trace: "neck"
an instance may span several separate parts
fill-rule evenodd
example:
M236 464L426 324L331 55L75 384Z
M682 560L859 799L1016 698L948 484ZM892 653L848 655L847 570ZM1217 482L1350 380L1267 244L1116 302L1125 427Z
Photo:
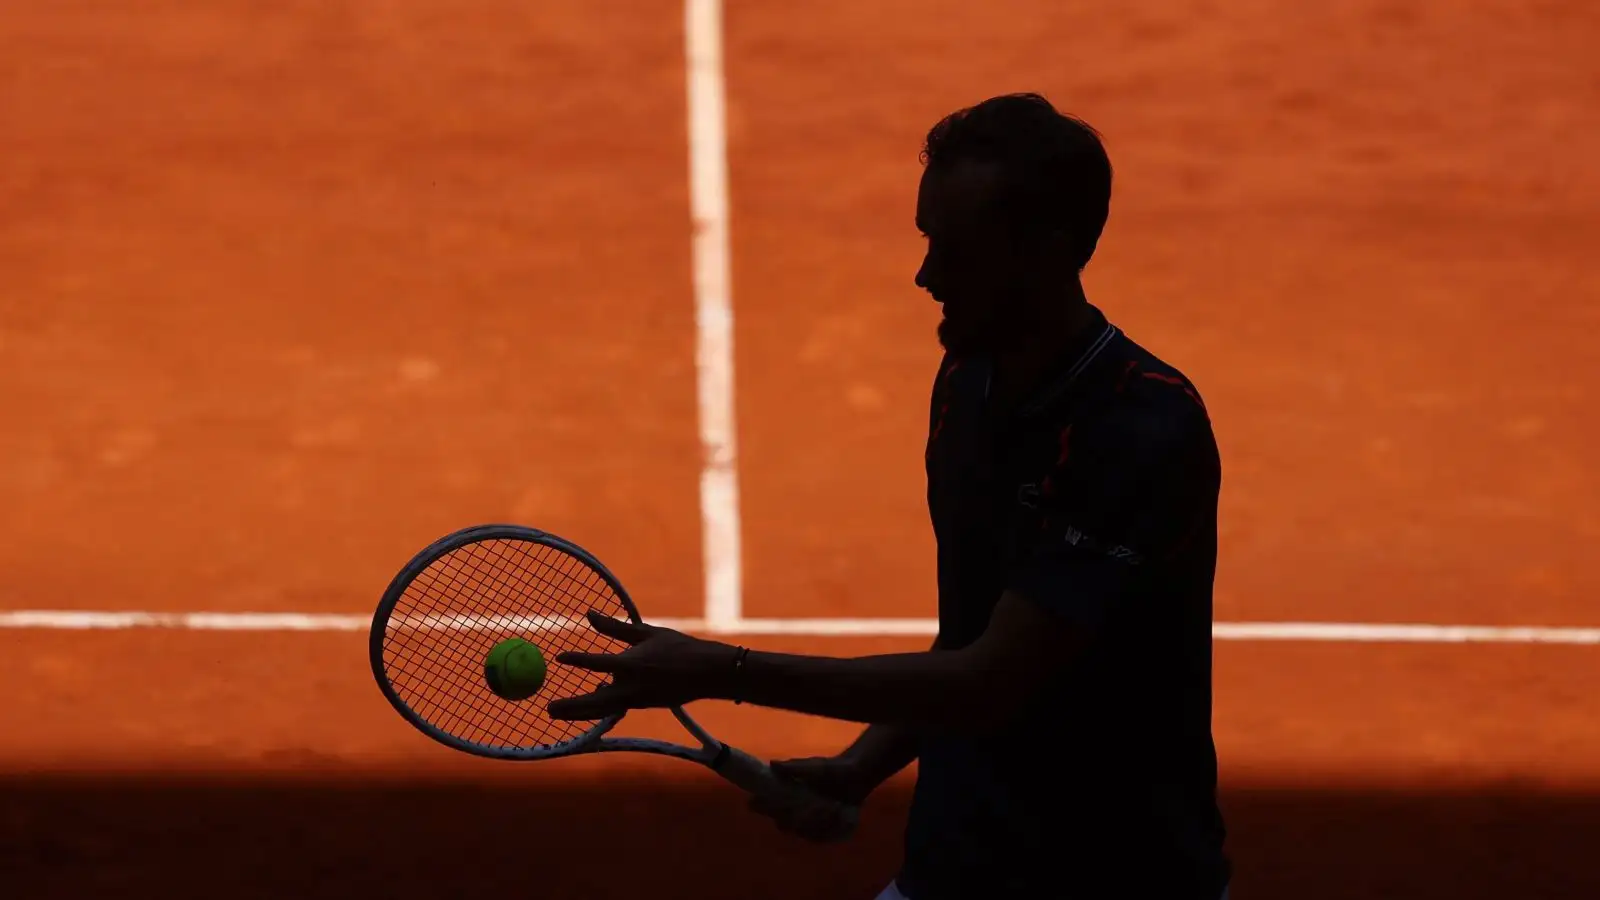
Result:
M1004 405L1009 406L1020 400L1021 396L1034 387L1077 339L1093 316L1080 284L1073 282L1070 295L1056 302L1042 305L1040 315L1019 338L994 356L992 394Z

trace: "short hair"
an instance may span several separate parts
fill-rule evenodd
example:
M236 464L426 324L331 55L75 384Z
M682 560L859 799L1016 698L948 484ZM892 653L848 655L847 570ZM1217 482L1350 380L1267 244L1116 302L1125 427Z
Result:
M1091 259L1108 219L1112 176L1111 163L1097 131L1081 120L1058 111L1049 101L1035 92L1000 95L946 116L929 130L919 157L924 166L942 166L963 161L997 165L1001 175L1000 198L1002 211L1019 237L1039 238L1059 229L1067 235L1076 268L1082 269Z

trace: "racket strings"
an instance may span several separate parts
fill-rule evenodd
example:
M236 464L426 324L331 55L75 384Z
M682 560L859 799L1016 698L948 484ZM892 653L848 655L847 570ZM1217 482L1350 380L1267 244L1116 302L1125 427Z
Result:
M384 661L389 680L402 701L439 730L462 739L501 748L547 747L573 740L588 731L593 723L551 720L544 706L553 699L587 693L605 683L607 676L555 664L552 657L567 650L602 652L619 649L615 642L592 631L583 615L592 608L613 616L627 617L625 606L603 576L579 558L551 546L528 541L493 539L466 545L442 555L409 583L396 603L386 627ZM484 678L483 663L490 649L502 640L519 636L539 646L547 661L547 679L538 694L523 701L509 701L492 694Z
M494 559L475 556L468 559L471 574L479 581L487 580L490 587L486 591L494 602L503 601L509 592L514 596L531 591L538 601L528 605L534 612L532 629L542 634L552 630L581 635L579 620L571 614L581 597L566 589L562 582L554 580L531 582L532 569L522 566L523 560L508 559L501 546L484 547ZM479 715L475 723L488 732L510 732L507 739L526 744L531 736L535 745L558 743L576 734L530 735L530 726L540 724L560 724L562 731L582 732L582 727L572 728L566 723L554 723L546 717L511 719L504 703L494 703L486 709L483 703L473 702L470 707ZM554 697L564 688L575 693L587 690L582 684L575 684L569 673L556 678ZM517 618L530 618L526 614L520 617L499 616L491 624L501 627L510 626L519 632ZM457 654L453 661L460 671L460 664L465 663L477 673L477 684L482 685L481 662L476 665ZM570 648L548 649L550 641L535 641L551 653ZM570 568L557 565L557 571L571 579ZM556 554L556 562L576 561L562 554ZM474 700L494 696L481 691ZM581 646L594 647L595 641L582 641ZM593 590L596 585L592 582L582 586ZM568 615L552 614L558 608ZM551 563L550 559L540 559L540 563ZM582 567L584 575L589 573L588 567ZM493 721L484 722L485 716Z
M449 560L456 564L441 571L452 579L441 585L439 577L424 586L423 596L432 601L426 608L428 623L438 622L442 599L459 608L446 611L456 637L469 633L498 632L487 646L511 633L539 632L528 637L541 638L553 630L575 633L572 615L552 615L547 603L554 599L571 608L580 596L557 582L527 583L531 570L492 546L484 548L494 560L479 554ZM453 641L439 645L443 652L429 655L428 674L445 677L451 690L442 703L435 697L434 712L452 716L466 726L460 736L475 740L516 746L558 742L576 735L533 735L538 724L551 724L543 715L511 717L506 703L483 689L481 660L466 652L465 642ZM524 593L532 587L540 602L518 606L522 615L483 614L484 610L504 609L508 592ZM463 589L475 585L485 602L473 610ZM553 690L572 689L570 676L557 676ZM533 629L527 628L527 609L535 610ZM582 733L582 727L561 729ZM598 577L585 586L593 589ZM590 639L579 644L596 646ZM553 643L546 638L540 642L547 646Z
M475 734L472 739L483 740L508 725L499 711L485 707L474 694L459 690L462 686L462 668L466 661L456 649L454 644L439 642L433 646L441 652L429 654L427 662L428 673L449 682L456 693L435 699L434 707L473 726ZM429 571L422 574L433 576L423 590L424 596L436 601L442 600L452 603L469 602L462 596L461 585L475 578L481 581L484 574L474 560L464 556L449 561L458 564L464 559L471 565L472 572L462 572L459 565L442 567L438 572ZM448 624L462 630L480 629L484 625L500 624L491 617L488 622L477 622L479 618L460 611L452 611L445 614ZM490 600L497 600L503 593L506 579L496 577L479 589ZM439 603L429 605L429 616L425 621L435 621ZM454 580L442 581L447 575Z

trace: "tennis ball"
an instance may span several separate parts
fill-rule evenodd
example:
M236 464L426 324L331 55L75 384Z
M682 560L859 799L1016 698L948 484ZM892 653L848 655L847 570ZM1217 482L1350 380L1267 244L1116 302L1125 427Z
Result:
M485 678L489 687L496 695L509 700L523 700L536 694L542 686L546 677L546 664L542 653L537 646L521 638L512 638L500 642L491 649L485 660Z

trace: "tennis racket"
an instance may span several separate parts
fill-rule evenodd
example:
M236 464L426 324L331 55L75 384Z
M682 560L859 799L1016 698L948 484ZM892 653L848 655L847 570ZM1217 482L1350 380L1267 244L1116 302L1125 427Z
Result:
M764 761L713 738L679 706L670 710L698 744L690 746L652 739L608 736L623 715L592 722L551 719L544 708L551 700L587 694L607 683L609 675L557 664L554 657L565 651L618 652L627 646L594 631L584 617L589 609L642 624L637 608L617 578L593 555L561 537L523 526L492 524L469 527L442 537L415 555L396 575L380 599L371 627L369 645L371 669L383 694L404 719L427 736L451 748L482 757L513 760L538 760L608 752L635 752L661 755L700 763L738 787L782 809L816 808L832 818L831 840L845 840L854 830L858 809L817 795L799 785L777 778ZM541 647L549 668L541 691L524 701L505 700L491 691L484 677L484 659L493 645L518 636Z

